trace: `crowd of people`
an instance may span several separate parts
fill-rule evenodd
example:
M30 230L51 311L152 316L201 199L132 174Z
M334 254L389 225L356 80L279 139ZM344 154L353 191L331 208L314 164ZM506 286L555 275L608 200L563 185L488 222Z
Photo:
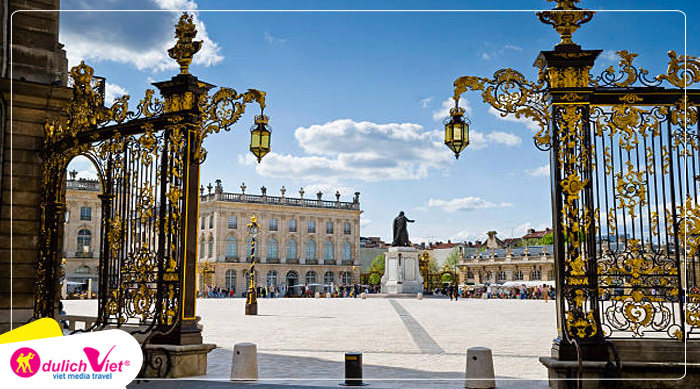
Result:
M256 291L259 298L298 297L315 297L316 292L320 293L321 297L325 297L327 293L331 293L331 297L356 297L363 293L380 293L378 286L374 287L356 284L352 285L335 285L303 284L289 287L283 286L258 286ZM237 294L235 287L228 289L216 285L207 287L197 293L199 298L222 298L247 297L248 292L248 288Z
M459 295L463 298L501 299L531 299L550 300L555 298L555 288L546 284L533 286L527 286L524 284L517 286L504 286L496 284L490 285L476 286L461 286L459 289Z
M555 298L555 288L546 284L531 286L522 285L508 286L495 284L487 285L463 285L457 286L450 284L444 284L443 286L424 290L424 295L445 296L453 300L461 298L502 299L531 299L550 300ZM308 298L315 297L316 291L324 298L329 292L332 297L358 297L361 293L372 294L381 293L380 285L336 285L302 284L289 287L283 286L257 286L257 298L300 297ZM216 286L207 286L205 290L199 291L198 296L202 298L222 298L247 297L248 289L236 294L235 288L228 289Z

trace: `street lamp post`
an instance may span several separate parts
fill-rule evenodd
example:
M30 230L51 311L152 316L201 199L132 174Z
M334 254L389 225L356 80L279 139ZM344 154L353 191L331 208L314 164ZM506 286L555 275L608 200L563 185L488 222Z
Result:
M250 219L250 223L247 225L249 234L251 238L251 246L249 276L250 280L248 290L245 308L245 315L257 315L257 310L258 306L257 301L257 295L255 275L255 250L256 240L259 229L259 225L256 217L254 214Z

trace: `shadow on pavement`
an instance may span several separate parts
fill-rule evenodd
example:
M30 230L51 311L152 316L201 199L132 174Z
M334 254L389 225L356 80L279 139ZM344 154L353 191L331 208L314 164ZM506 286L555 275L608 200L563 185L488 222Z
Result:
M258 361L260 382L229 382L232 350L218 348L209 355L208 371L206 377L195 377L191 379L138 381L129 385L128 389L193 388L239 388L262 389L283 389L303 387L320 388L345 388L340 383L344 382L344 363L311 357L258 353ZM390 367L364 364L363 369L363 377L369 388L464 388L464 372L439 372L409 368ZM497 388L547 388L547 381L514 380L510 377L498 376L497 381ZM439 362L439 355L426 355L425 367Z

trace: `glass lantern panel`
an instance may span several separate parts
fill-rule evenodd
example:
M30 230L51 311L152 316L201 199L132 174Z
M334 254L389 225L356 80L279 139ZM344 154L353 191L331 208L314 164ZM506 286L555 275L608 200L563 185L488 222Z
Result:
M461 123L456 123L453 128L454 128L454 133L453 131L455 141L461 141L463 138L463 124Z
M453 139L453 135L452 137L453 131L453 127L452 123L449 123L445 125L445 142L448 143L452 141Z
M260 135L257 130L252 132L251 133L251 137L250 148L253 149L257 149L260 145L261 142Z

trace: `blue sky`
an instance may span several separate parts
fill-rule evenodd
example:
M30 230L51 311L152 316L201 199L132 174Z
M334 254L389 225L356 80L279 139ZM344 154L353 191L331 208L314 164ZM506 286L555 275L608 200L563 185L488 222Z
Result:
M548 155L532 146L532 124L494 115L476 92L465 94L473 141L457 161L442 143L442 120L447 115L444 102L451 97L453 80L462 75L492 76L496 70L510 66L533 80L537 76L532 65L540 50L551 50L558 41L558 33L528 12L205 12L209 9L402 9L550 9L554 4L543 1L403 1L399 2L339 1L200 1L176 0L125 1L100 1L101 9L196 9L201 39L205 39L205 47L196 57L190 71L206 82L243 91L253 87L267 92L273 152L257 165L248 150L249 131L255 110L249 110L230 132L211 135L204 144L210 154L202 167L202 184L222 178L225 191L238 191L243 181L253 194L263 185L275 196L284 184L288 196L297 196L302 186L309 198L321 189L328 200L339 189L343 200L350 201L353 191L361 191L362 235L390 239L392 219L402 210L417 222L408 229L413 241L483 239L487 230L496 230L502 238L522 235L527 228L543 228L551 225ZM151 82L166 80L177 73L177 67L164 50L172 45L173 24L179 13L165 12L64 12L61 16L60 39L66 46L71 66L83 59L96 68L97 74L107 77L109 95L128 93L134 108ZM679 12L601 12L574 34L574 40L586 49L603 49L595 73L617 63L614 51L624 49L641 54L634 62L650 70L651 76L666 72L667 50L684 51L684 15ZM634 1L635 9L684 10L689 20L697 20L700 15L696 1ZM578 6L598 10L630 9L631 1L584 1ZM698 26L687 26L688 54L698 55ZM62 9L92 9L96 4L83 0L63 0ZM71 168L87 172L87 162L76 161Z

